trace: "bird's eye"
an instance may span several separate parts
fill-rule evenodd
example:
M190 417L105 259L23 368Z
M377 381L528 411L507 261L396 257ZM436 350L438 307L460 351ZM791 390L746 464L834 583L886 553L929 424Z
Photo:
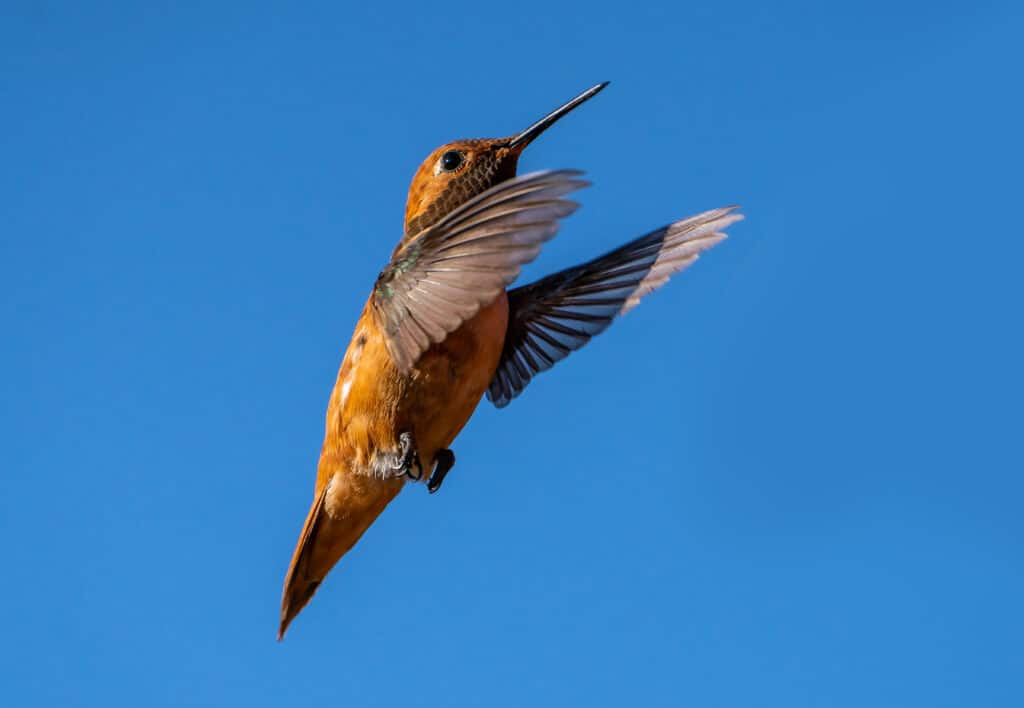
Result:
M440 159L440 166L442 171L451 172L457 169L463 164L465 157L462 152L455 150L449 150L442 155Z

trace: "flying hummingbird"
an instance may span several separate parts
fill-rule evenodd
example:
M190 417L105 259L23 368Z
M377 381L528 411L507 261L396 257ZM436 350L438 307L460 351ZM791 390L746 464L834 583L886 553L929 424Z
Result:
M542 171L516 177L518 159L525 148L551 125L602 90L608 82L595 85L510 138L460 140L439 147L426 158L413 177L406 206L404 234L374 284L346 352L327 408L325 437L319 461L314 497L285 578L278 639L308 602L330 570L355 543L408 481L423 481L435 493L456 460L450 446L484 395L500 409L521 393L535 374L545 371L603 331L618 317L726 237L722 230L743 217L730 207L712 210L659 228L597 259L507 291L522 269L557 231L559 221L579 206L565 196L588 184L576 170Z

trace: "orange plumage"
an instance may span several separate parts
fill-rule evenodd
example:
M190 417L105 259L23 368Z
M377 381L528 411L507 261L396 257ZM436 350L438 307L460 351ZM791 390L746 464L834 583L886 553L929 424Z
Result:
M434 492L455 458L448 449L486 392L496 405L505 405L536 375L585 343L671 275L696 260L697 255L725 237L719 230L741 217L727 209L711 211L648 234L603 257L506 293L522 265L532 259L575 204L561 197L586 184L572 171L539 173L515 179L518 155L538 134L607 85L593 87L512 138L461 141L442 146L430 154L412 179L405 215L406 230L360 316L331 394L313 501L285 579L279 631L280 639L331 569L356 542L410 478L429 478Z

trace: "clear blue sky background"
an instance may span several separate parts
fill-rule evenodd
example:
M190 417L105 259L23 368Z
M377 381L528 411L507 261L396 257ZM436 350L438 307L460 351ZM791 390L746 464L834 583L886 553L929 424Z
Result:
M0 480L0 673L5 704L15 706L921 706L1024 706L1024 534L1021 438L1021 146L1024 9L1014 2L516 4L266 4L6 3L0 21L0 269L2 476ZM510 134L589 85L610 78L611 87L528 149L522 168L584 168L596 184L527 276L568 266L679 216L739 201L748 216L727 242L501 411L484 404L454 446L459 462L440 495L409 487L326 582L282 645L274 642L281 582L311 496L327 398L357 314L400 231L407 180L430 149L453 138Z

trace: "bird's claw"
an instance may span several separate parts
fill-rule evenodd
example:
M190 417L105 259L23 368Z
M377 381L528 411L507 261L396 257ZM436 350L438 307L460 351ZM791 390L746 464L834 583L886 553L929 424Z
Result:
M417 482L423 480L424 471L417 447L410 432L404 432L399 435L400 449L396 456L396 462L389 468L394 471L393 477L406 477ZM447 474L455 464L455 454L449 449L442 449L437 451L434 458L434 467L427 481L428 492L432 494L439 490Z
M415 445L413 441L412 434L408 432L404 432L399 435L400 449L398 460L396 464L392 466L392 470L396 470L395 477L407 476L414 481L420 481L423 476L423 469L419 455ZM417 473L413 475L413 469L414 465L417 469Z
M427 483L429 493L432 494L439 490L443 482L446 475L453 466L455 462L455 457L453 452L449 449L440 449L435 456L435 466L431 475Z

